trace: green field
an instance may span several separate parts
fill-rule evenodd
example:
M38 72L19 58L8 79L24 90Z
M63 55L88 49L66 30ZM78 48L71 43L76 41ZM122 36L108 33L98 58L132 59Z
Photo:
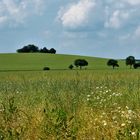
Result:
M56 55L50 54L43 54L38 53L34 54L35 53L30 53L28 54L0 54L0 70L36 70L41 70L46 66L50 67L52 69L68 69L68 66L73 63L75 59L80 59L78 58L86 59L89 63L88 69L109 69L106 64L108 59L92 57L79 56L73 55L66 55L54 54ZM123 69L127 67L123 64L125 64L123 61L119 61L120 67L120 69Z
M120 67L114 70L111 68L106 66L107 59L77 56L63 55L29 54L0 54L0 133L0 140L139 140L140 138L140 73L139 69L135 70L125 66L124 61L119 61ZM90 63L86 70L68 70L68 65L78 58L84 58ZM49 66L52 70L46 72L41 69L45 66Z

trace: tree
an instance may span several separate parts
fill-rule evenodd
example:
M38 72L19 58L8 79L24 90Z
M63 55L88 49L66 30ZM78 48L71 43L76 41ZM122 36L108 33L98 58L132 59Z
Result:
M42 49L40 49L40 53L48 53L50 51L45 47Z
M74 65L77 67L80 67L81 70L83 66L88 66L88 62L86 60L82 59L77 59L74 61Z
M111 59L109 60L108 60L107 64L108 66L112 66L114 70L115 67L119 67L118 62L117 60Z
M74 66L72 64L70 65L69 66L68 68L72 70Z
M133 56L128 56L126 59L126 65L130 65L130 70L132 67L133 64L134 66L136 59L135 61L135 57Z
M50 68L48 67L44 67L43 70L50 70Z
M30 45L25 46L22 48L17 50L18 53L28 53L39 52L39 48L36 46L32 44L28 44Z
M49 53L54 54L56 53L56 50L53 48L52 47L49 51Z

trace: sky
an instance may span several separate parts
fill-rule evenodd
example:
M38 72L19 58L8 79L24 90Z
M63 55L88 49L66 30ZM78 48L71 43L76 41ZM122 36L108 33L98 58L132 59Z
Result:
M140 59L140 0L0 0L0 53L12 53L26 45L30 44L34 44L40 48L44 47L51 48L55 48L58 54L72 54L90 56L110 58L125 58L130 55L132 55Z

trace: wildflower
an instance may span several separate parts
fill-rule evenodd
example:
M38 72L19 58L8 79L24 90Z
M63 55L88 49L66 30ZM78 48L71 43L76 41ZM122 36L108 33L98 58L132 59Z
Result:
M90 97L92 95L87 95L87 97Z
M125 114L125 112L123 111L120 113Z
M128 110L128 113L131 114L132 112L132 110Z
M106 115L105 111L104 113L103 111L102 115Z
M128 121L129 124L131 124L131 121Z
M91 99L87 98L87 102L88 101Z
M118 107L119 111L121 108L122 107Z
M112 119L114 120L118 117L115 116L113 116Z
M129 109L128 105L127 107L126 105L126 109Z
M124 127L125 125L125 123L122 123L121 126Z
M102 122L105 127L107 124L107 123L104 119Z
M16 93L21 93L18 91L16 91Z
M93 120L97 121L99 119L96 118Z
M132 134L133 136L137 134L135 132L131 132L131 136Z
M111 94L115 96L117 94L115 93Z

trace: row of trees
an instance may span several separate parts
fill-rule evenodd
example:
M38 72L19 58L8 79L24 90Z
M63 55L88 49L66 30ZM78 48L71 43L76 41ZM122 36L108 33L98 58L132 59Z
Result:
M74 66L72 65L73 64L69 65L69 69L73 69L75 65L75 67L77 67L78 69L78 66L81 70L83 68L81 67L88 66L88 62L84 59L76 59L74 62Z
M140 67L140 60L136 60L134 56L128 56L125 60L126 65L127 65L131 66L129 67L132 68L132 65L135 69L139 67ZM69 69L73 69L74 67L74 66L78 68L79 66L81 70L83 68L81 67L88 66L88 62L84 59L77 59L74 61L74 65L70 64L72 65L69 65ZM113 70L115 67L119 67L118 61L114 59L110 59L107 61L107 64L108 66L112 66Z
M134 56L128 56L125 60L126 65L128 66L129 65L131 70L132 66L133 67L136 69L136 68L140 67L140 60L136 60ZM107 64L108 66L112 66L114 70L115 67L119 67L118 61L114 59L109 59L111 60L108 60Z
M30 45L24 46L24 47L17 50L18 53L38 53L36 52L44 53L48 53L55 54L56 52L56 50L54 48L48 49L45 47L40 49L36 46L32 44L28 44Z

